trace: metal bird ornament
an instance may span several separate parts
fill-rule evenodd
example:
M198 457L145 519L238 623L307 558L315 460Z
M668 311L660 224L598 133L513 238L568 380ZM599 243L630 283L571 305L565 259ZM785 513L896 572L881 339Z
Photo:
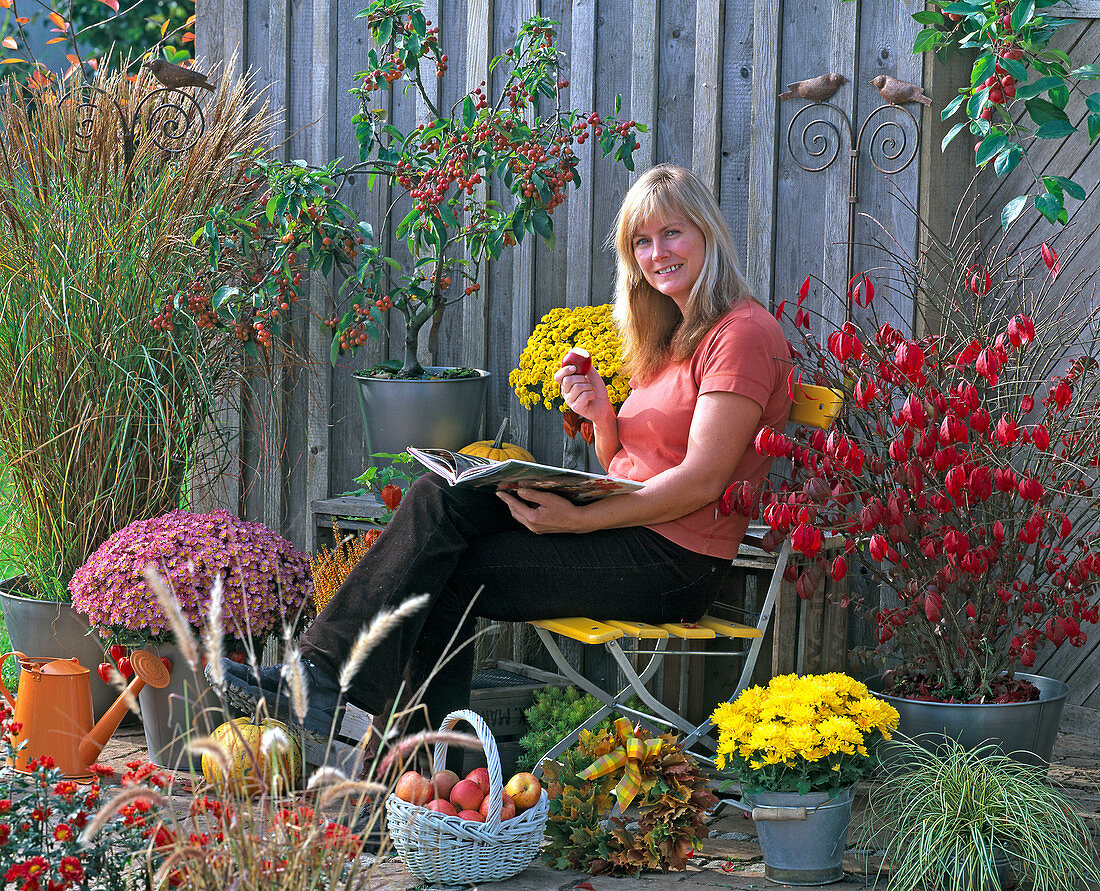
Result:
M869 82L877 88L882 96L889 104L898 105L914 101L927 106L931 106L932 100L924 91L921 86L901 81L888 75L879 75Z
M145 62L143 67L147 68L163 86L176 89L187 87L198 87L214 92L216 87L209 83L205 75L198 71L173 64L161 58L157 58Z
M811 78L787 84L787 91L780 94L778 98L782 101L792 98L802 98L817 102L824 102L831 98L843 84L847 83L848 79L843 75L835 72L831 72Z

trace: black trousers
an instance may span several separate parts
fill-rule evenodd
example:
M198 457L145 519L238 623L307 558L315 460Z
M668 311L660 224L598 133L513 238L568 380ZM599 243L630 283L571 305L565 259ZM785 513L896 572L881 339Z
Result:
M468 707L474 655L472 640L477 617L506 621L583 616L657 623L698 620L715 598L731 572L731 561L690 552L642 526L580 534L535 534L516 523L501 500L489 490L451 487L430 472L412 485L393 518L301 640L302 655L336 678L347 659L360 631L381 610L395 608L410 597L427 593L430 605L404 621L367 654L347 695L352 704L378 715L393 702L402 679L408 692L416 691L432 674L423 698L433 727L452 710ZM439 667L457 627L456 646L462 647Z

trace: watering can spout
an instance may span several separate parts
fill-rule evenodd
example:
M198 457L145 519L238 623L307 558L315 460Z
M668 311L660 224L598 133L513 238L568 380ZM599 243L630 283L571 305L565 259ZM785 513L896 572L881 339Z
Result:
M78 748L78 755L83 763L90 764L94 762L123 719L139 692L146 684L159 688L167 686L169 679L169 671L159 658L145 650L138 650L131 653L130 660L135 676L107 711L83 738Z

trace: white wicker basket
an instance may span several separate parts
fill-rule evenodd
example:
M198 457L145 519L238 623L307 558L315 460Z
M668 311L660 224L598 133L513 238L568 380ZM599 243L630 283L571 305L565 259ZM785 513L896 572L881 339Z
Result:
M542 843L549 809L548 796L545 788L535 806L506 821L500 821L503 789L500 762L495 741L484 720L471 710L459 710L448 715L441 726L440 731L450 731L458 721L465 720L473 726L484 748L490 780L488 818L484 824L449 816L403 801L391 793L386 803L389 834L408 871L423 881L446 884L468 884L509 879L526 868L537 854ZM445 769L447 745L438 743L434 750L434 771Z

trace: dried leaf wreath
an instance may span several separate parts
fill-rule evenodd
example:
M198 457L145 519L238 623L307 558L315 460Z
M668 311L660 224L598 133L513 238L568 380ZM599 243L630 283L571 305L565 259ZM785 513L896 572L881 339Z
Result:
M661 746L657 755L641 764L641 788L633 803L638 819L608 818L615 800L614 790L624 772L620 769L595 779L585 779L580 775L599 758L615 751L622 743L613 729L596 733L582 732L577 746L563 753L560 761L544 762L543 773L550 797L547 833L549 841L543 849L544 860L554 868L583 870L595 875L636 875L644 869L659 870L684 869L698 842L708 835L703 816L717 802L693 758L685 754L679 737L671 732L660 736ZM633 731L640 740L651 740L651 735L640 729Z

